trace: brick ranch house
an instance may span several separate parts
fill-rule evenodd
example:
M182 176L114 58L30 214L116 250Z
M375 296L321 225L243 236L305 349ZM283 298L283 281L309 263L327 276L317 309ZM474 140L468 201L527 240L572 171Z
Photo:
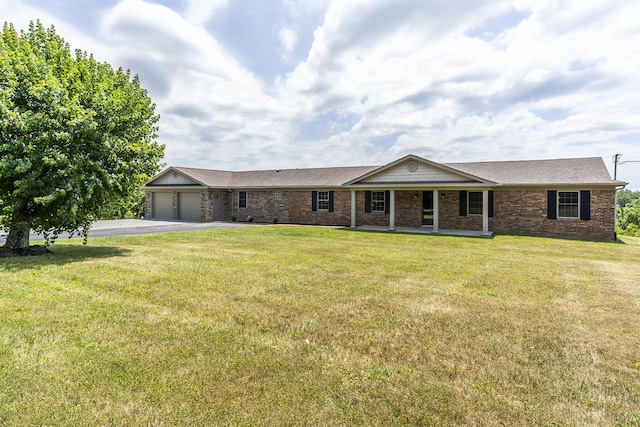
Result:
M545 160L461 163L436 163L411 154L384 166L341 167L252 171L226 171L176 167L168 167L145 185L145 217L149 219L178 220L200 222L245 220L252 216L255 222L270 223L276 218L279 223L384 228L389 230L410 229L443 234L461 232L488 236L494 233L568 237L598 240L615 240L615 192L627 183L613 180L601 158L580 158Z

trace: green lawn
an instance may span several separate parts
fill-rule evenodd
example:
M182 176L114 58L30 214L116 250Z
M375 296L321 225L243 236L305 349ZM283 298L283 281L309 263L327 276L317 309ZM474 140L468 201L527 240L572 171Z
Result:
M321 227L259 226L244 228L89 240L87 247L77 240L57 242L48 256L0 259L0 426L32 426L379 425L640 426L640 238L624 237L624 244L507 236L488 239L361 232Z

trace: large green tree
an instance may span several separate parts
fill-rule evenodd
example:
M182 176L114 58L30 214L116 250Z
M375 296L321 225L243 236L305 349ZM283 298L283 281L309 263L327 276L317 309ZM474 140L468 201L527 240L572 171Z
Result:
M31 23L27 31L18 31L10 24L5 23L0 38L0 222L7 236L5 250L29 247L29 229L44 234L47 244L52 243L62 231L86 236L91 223L102 215L104 210L131 194L160 168L159 162L164 154L164 146L157 142L157 125L159 118L155 113L155 105L140 84L138 76L95 60L93 56L79 50L72 54L69 46L53 27L47 29L39 21Z

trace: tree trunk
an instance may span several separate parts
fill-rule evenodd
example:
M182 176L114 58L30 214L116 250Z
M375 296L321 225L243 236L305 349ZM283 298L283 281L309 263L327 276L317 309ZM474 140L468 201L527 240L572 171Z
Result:
M24 249L29 247L29 239L30 227L23 227L11 226L5 243L4 248L10 250L20 249Z

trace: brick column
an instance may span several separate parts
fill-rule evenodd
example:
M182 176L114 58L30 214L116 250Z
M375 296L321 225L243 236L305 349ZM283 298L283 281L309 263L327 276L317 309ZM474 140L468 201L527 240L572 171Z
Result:
M434 214L433 221L433 232L438 234L439 230L439 194L438 190L433 190L433 216Z
M488 205L489 201L488 194L488 190L483 190L483 220L482 218L483 229L482 234L485 235L489 235L488 224L488 210L489 206Z
M351 190L351 228L356 228L357 219L357 213L356 192L355 190Z
M395 190L390 190L390 195L389 199L390 207L389 205L390 210L389 227L390 230L395 230Z

